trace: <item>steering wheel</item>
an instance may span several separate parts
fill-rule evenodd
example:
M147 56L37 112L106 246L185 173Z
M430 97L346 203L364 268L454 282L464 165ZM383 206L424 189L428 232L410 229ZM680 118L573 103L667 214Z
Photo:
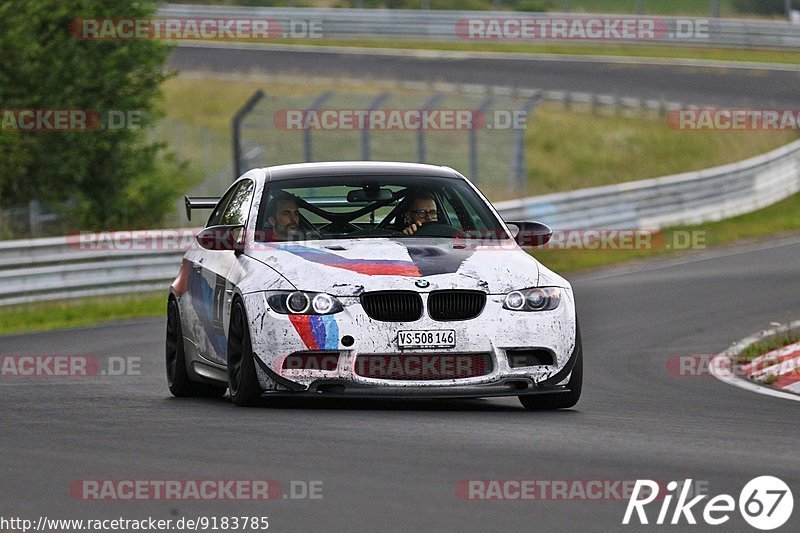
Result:
M460 229L445 223L437 222L426 222L412 235L419 236L442 237L464 237L466 234Z

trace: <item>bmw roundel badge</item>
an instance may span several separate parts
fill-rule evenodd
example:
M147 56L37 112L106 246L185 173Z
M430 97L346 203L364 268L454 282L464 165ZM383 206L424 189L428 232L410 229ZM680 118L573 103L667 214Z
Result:
M415 281L415 285L420 288L425 288L429 287L430 283L427 281L423 279L422 279Z

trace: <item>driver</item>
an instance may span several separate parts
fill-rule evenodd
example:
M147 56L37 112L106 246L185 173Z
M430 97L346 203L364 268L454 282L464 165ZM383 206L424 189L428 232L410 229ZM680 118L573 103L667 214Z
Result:
M273 236L273 240L282 241L293 240L299 233L300 213L296 202L291 196L279 196L273 202L268 214L268 222L272 226Z
M433 196L430 192L424 191L418 191L409 196L408 203L408 208L404 215L404 222L406 226L402 233L406 235L412 235L419 230L425 222L438 222L438 213L436 204Z

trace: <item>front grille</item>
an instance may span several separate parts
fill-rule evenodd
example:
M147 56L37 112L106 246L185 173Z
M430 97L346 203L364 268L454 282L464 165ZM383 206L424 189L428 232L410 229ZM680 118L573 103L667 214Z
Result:
M428 313L432 319L442 321L465 320L477 317L483 310L486 300L486 294L480 291L460 290L445 290L441 291L435 291L430 294L428 301Z
M376 320L391 322L406 322L418 320L422 314L422 300L418 293L411 291L380 291L361 294L361 303L367 315Z
M461 379L486 375L492 373L492 360L489 354L459 354L455 353L437 354L365 354L357 356L355 366L355 373L361 376L376 379L409 380L440 380Z

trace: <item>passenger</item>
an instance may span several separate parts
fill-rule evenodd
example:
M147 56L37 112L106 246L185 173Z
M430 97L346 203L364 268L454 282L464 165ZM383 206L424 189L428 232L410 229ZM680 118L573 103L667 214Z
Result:
M291 197L287 195L278 197L272 201L268 214L268 221L272 228L272 240L281 241L294 240L299 237L302 238L299 226L300 220L300 214L296 201Z

